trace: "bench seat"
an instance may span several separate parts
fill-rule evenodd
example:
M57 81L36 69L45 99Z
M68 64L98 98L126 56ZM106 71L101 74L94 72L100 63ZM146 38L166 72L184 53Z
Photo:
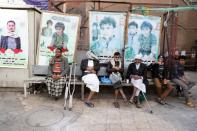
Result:
M45 83L48 70L48 66L44 66L34 65L32 69L33 69L33 76L25 80L24 81L24 96L26 99L27 95L27 88L29 88L29 84ZM79 79L77 79L76 78L75 84L75 85L79 85L81 88L81 99L84 100L84 91L85 86L84 82ZM101 68L101 71L99 71L98 75L103 76L101 75L106 75L106 73L102 73L106 71L106 69L105 68ZM131 83L127 83L124 81L123 80L122 85L125 87L131 87L132 85ZM81 76L82 75L78 72L81 72L79 67L77 67L77 69L78 75L77 73L76 77L77 78L77 76ZM100 83L100 86L112 86L112 84L108 84ZM148 79L149 83L149 85L153 85L154 84L152 80L153 79ZM74 79L71 79L71 83L69 84L74 85Z

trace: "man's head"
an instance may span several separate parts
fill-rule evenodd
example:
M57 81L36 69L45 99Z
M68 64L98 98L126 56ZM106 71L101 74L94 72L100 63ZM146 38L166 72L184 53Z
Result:
M106 39L108 39L114 35L114 28L116 28L116 23L114 19L110 17L104 17L100 22L101 35L103 36L100 36Z
M138 28L138 24L135 22L133 21L129 23L128 28L128 34L130 35L132 35L136 34Z
M140 55L136 55L135 58L135 63L137 64L141 63L142 60Z
M64 31L65 27L64 23L60 22L57 22L55 25L55 27L57 35L62 35Z
M119 52L115 52L114 55L114 61L119 61L120 57L120 53Z
M164 56L163 55L159 55L158 58L158 62L163 62L164 60Z
M180 64L183 65L185 64L185 56L180 56L179 59Z
M152 24L146 21L144 21L141 26L140 29L141 27L142 33L144 36L149 36L150 32L151 33L153 26L152 28Z
M53 23L52 20L47 20L47 26L52 26Z
M15 32L15 21L11 20L7 22L7 26L8 32Z
M176 49L174 53L174 58L175 60L179 60L180 54L178 49Z
M55 57L57 57L57 58L62 56L62 49L60 48L56 48L55 53Z

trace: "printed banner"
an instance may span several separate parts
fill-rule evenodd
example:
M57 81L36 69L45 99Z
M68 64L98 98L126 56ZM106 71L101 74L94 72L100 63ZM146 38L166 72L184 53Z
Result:
M74 61L74 57L76 46L78 31L78 30L80 26L80 16L74 15L70 15L60 14L49 12L43 12L42 14L42 18L40 30L40 37L38 47L39 45L38 58L38 65L48 65L51 57L54 56L55 50L57 48L61 48L63 52L63 55L68 58L69 63L71 63Z
M152 61L156 61L158 54L159 47L160 31L160 27L161 19L160 17L152 16L146 16L134 14L130 14L128 22L128 33L127 31L128 36L127 43L125 46L124 64L126 68L133 60L134 60L136 55L139 55L142 59L144 63L148 64L152 62Z
M90 12L89 13L89 32L90 50L92 50L98 57L100 61L100 63L105 63L109 61L112 57L115 52L120 52L122 55L122 50L124 46L124 32L125 27L126 13L108 12L98 12L92 11Z
M4 9L0 9L0 16L1 20L0 25L0 67L17 68L27 68L28 60L28 16L27 11L23 10L14 10Z
M23 0L26 4L33 5L44 10L48 10L48 0Z

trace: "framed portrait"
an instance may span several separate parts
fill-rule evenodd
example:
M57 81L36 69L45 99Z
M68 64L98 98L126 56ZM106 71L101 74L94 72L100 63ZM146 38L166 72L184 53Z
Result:
M0 25L0 67L15 68L27 68L28 62L28 12L25 10L4 9L3 9L0 9L0 16L1 20Z
M104 12L90 11L89 14L89 41L90 45L89 47L91 51L92 51L98 56L100 63L105 63L109 61L112 57L115 52L118 52L122 54L122 50L124 47L124 35L125 27L126 13L114 12Z
M77 40L79 32L80 22L80 16L78 15L64 14L60 13L48 12L44 12L43 11L41 20L40 33L38 47L38 51L37 64L40 65L48 65L51 57L54 56L56 47L57 48L61 48L64 56L68 58L68 62L71 63L75 61L75 53Z
M145 63L149 64L150 63L157 60L158 52L159 48L160 32L161 17L153 16L146 16L135 14L130 14L129 16L128 23L127 28L128 26L127 35L127 41L125 47L124 61L124 65L127 66L134 60L136 55L139 55Z

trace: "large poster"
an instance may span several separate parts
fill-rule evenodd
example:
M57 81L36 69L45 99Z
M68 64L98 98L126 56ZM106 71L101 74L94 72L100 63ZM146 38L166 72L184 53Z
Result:
M106 63L112 57L114 53L118 51L119 52L122 54L122 50L124 46L124 32L125 27L126 13L108 12L101 12L91 11L89 14L89 35L90 41L89 39L90 45L90 50L92 50L98 57L100 61L100 63Z
M0 16L1 20L0 25L0 67L17 68L27 68L28 60L28 16L27 11L23 10L22 10L1 9L0 10Z
M136 55L140 55L143 61L148 64L157 59L158 53L160 33L160 28L161 18L156 16L146 16L134 14L130 14L128 22L128 33L127 31L128 37L127 42L125 46L125 58L124 63L125 61L125 66L128 66L134 59Z
M39 48L38 55L38 65L47 65L49 64L49 60L53 55L54 57L55 49L56 48L61 48L63 52L63 55L68 58L69 63L71 63L74 61L74 57L76 46L77 38L78 34L78 30L80 26L80 16L74 15L51 13L53 12L43 12L42 14L42 18L40 30Z

